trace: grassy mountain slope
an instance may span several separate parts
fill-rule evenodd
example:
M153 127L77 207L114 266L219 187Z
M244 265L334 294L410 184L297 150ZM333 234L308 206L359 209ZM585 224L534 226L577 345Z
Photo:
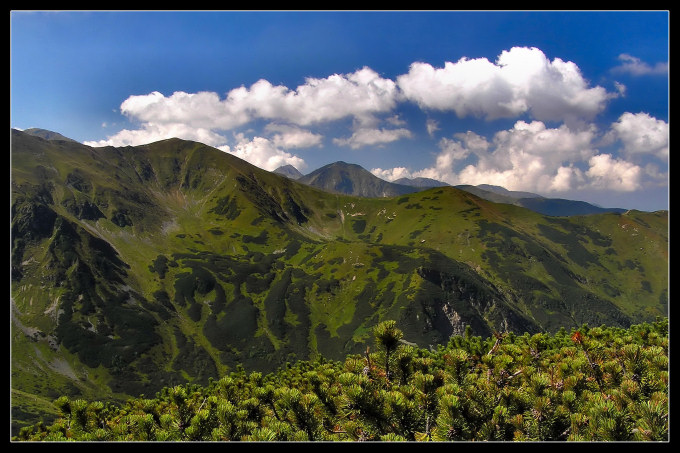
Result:
M478 336L494 331L539 332L590 323L625 326L668 314L668 212L636 212L553 219L517 206L494 203L449 186L388 198L366 198L326 192L258 168L228 154L199 143L172 139L141 146L93 148L65 141L50 141L12 130L11 266L12 382L14 419L33 421L37 414L50 414L50 400L59 393L103 399L153 393L162 387L188 381L204 383L240 366L269 372L289 361L324 356L337 359L365 350L370 341L370 327L385 319L396 319L407 340L423 347L442 343L470 326Z

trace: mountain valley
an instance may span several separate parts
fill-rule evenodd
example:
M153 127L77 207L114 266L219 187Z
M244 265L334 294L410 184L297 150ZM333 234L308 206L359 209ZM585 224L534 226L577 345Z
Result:
M13 419L18 425L55 412L50 402L58 393L119 400L185 382L206 383L238 368L268 372L296 361L322 357L337 359L364 351L370 343L370 328L383 320L394 319L409 343L434 348L471 328L475 335L491 336L494 332L552 332L585 324L625 327L668 314L668 211L630 211L554 217L508 203L498 203L453 186L425 188L344 177L340 166L334 177L322 181L312 173L295 179L265 171L226 153L197 142L171 139L140 146L92 148L59 136L38 136L12 129L11 144L11 360Z

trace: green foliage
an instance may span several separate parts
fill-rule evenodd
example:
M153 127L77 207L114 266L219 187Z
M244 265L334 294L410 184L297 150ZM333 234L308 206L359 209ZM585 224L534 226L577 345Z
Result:
M345 361L301 361L270 374L248 373L241 369L203 387L193 384L165 388L152 399L132 398L122 406L61 397L54 402L61 415L50 427L41 423L22 429L15 441L228 441L439 441L663 441L668 439L668 319L624 329L607 327L573 329L571 333L512 336L499 334L486 339L469 335L453 337L448 345L433 352L401 344L402 333L393 321L380 322L373 330L377 352L346 356Z

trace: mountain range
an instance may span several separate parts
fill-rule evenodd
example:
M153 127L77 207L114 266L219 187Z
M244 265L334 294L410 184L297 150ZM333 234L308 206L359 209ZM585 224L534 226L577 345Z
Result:
M297 181L326 191L370 198L389 197L407 194L430 188L448 186L449 184L429 178L403 178L390 182L381 179L359 165L346 163L339 161L322 167L306 175L302 175L295 167L288 165L280 167L274 171ZM475 186L469 185L455 185L456 188L472 193L484 199L498 203L504 203L524 207L541 214L552 216L566 216L613 212L622 214L627 209L617 208L605 208L582 201L554 198L547 198L534 193L508 190L502 187L485 184Z
M173 139L138 146L94 148L70 140L11 130L11 375L13 423L31 422L55 411L50 399L62 394L118 400L186 382L204 383L238 369L270 371L289 362L320 357L336 359L364 351L371 342L371 327L386 319L395 319L407 342L433 348L468 330L487 337L495 332L533 333L583 325L627 326L668 314L668 211L629 211L565 217L548 216L513 204L493 202L462 189L446 185L425 189L390 183L379 184L354 165L339 163L296 179L260 169L229 154L197 142ZM381 194L375 197L345 194L349 191Z

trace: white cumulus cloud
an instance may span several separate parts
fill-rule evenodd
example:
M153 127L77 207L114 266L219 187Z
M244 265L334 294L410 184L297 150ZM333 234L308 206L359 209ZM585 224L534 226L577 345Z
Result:
M391 81L367 66L347 74L333 74L324 78L306 78L304 83L293 89L261 79L249 86L234 87L222 97L214 92L189 93L178 91L167 96L159 92L130 96L120 104L120 112L139 127L125 129L103 140L84 142L92 146L116 146L137 145L174 137L201 142L230 153L264 169L273 170L285 164L306 168L304 160L289 150L323 146L325 135L335 144L356 149L367 146L378 146L413 137L408 119L397 107L408 102L424 110L426 135L433 140L441 125L433 112L453 112L460 117L475 117L487 119L514 118L514 126L485 136L469 131L438 139L438 151L431 166L419 169L401 167L372 169L373 173L388 181L405 177L427 177L453 184L497 184L509 189L548 193L590 188L608 188L623 191L640 186L646 179L662 185L669 151L669 124L644 113L625 113L602 135L590 121L603 110L610 99L625 95L626 87L616 81L612 94L599 86L592 86L575 63L557 58L550 60L539 48L514 47L501 53L494 62L484 58L462 58L438 68L424 62L411 63L408 72ZM663 66L652 67L624 53L620 58L626 71L643 74L660 72ZM598 152L596 141L601 147L619 143L622 152L616 156ZM236 132L252 126L249 139L239 132L231 140L224 135L228 131ZM638 161L651 156L661 160L661 167ZM562 125L549 128L549 121Z
M483 58L472 59L462 58L455 63L446 62L443 68L435 68L427 63L417 62L412 64L408 73L397 77L397 83L406 98L417 103L421 108L455 112L460 117L473 116L491 119L516 117L525 113L531 114L533 118L544 121L572 121L591 118L602 111L607 100L613 96L600 86L590 87L575 63L556 58L551 61L538 48L514 47L508 51L503 51L495 63Z
M432 137L436 131L440 130L439 123L439 122L433 119L429 118L426 121L426 129L429 136Z
M255 120L262 119L288 125L309 126L349 118L359 123L375 121L376 115L391 114L386 121L396 129L356 128L352 137L338 140L351 146L389 142L397 139L410 137L403 120L394 111L400 102L407 100L417 103L421 108L455 112L461 117L510 118L525 114L541 121L579 121L591 118L603 109L607 100L624 92L608 93L601 86L590 87L575 64L556 58L551 61L538 48L514 47L501 53L495 63L483 58L462 58L456 63L446 62L443 68L435 68L428 63L418 62L412 64L408 72L393 80L382 77L373 69L365 67L348 74L334 74L324 78L307 78L304 83L293 89L261 79L247 87L243 86L232 89L222 98L215 92L187 93L179 90L168 96L156 91L143 95L131 95L121 103L120 112L140 125L138 130L125 130L99 142L113 145L140 144L143 140L167 138L169 133L176 133L179 138L195 139L200 136L215 145L221 131L233 130ZM317 140L310 132L296 145L292 140L288 146L304 146ZM427 121L427 132L432 136L439 126L436 120ZM280 136L278 141L282 146L289 137Z
M401 178L412 178L412 174L407 168L403 167L397 167L389 169L375 168L370 170L371 173L380 178L389 181L394 181Z
M240 134L237 137L239 142L233 147L225 145L217 148L225 152L229 153L265 170L272 171L283 165L289 164L300 170L305 169L307 165L303 159L297 156L291 154L277 147L273 141L263 137L255 137L249 139Z
M282 85L275 86L262 78L247 88L243 86L231 90L223 100L215 92L186 93L179 91L167 97L158 92L142 95L131 96L121 104L121 112L130 118L142 122L167 123L182 123L197 127L229 130L255 119L283 120L293 124L304 125L335 120L350 116L361 116L390 111L396 104L398 92L394 81L382 78L370 68L364 68L347 75L334 74L326 78L309 78L294 91Z
M412 136L411 132L407 129L401 128L391 129L357 128L349 138L337 138L333 139L334 143L340 146L348 146L353 149L356 149L368 145L379 145L392 142L404 138L408 138Z
M669 125L665 121L657 119L644 112L635 114L627 112L619 117L618 121L612 123L611 128L614 138L620 140L623 145L623 152L628 156L644 154L650 154L662 159L667 159L669 154Z
M398 99L398 90L394 81L382 78L372 69L365 67L352 73L344 75L334 74L326 78L307 78L304 84L299 86L293 91L283 86L274 86L266 80L259 80L248 89L241 87L233 90L228 94L227 103L236 111L246 111L254 118L281 119L293 124L304 125L336 120L351 116L359 117L380 112L389 112L394 108Z
M609 154L602 154L592 157L589 161L590 168L585 172L589 178L590 184L593 188L604 189L611 189L621 191L632 191L640 188L640 179L643 171L639 166L623 160L614 158Z
M399 93L395 82L381 77L370 68L365 67L350 74L334 74L326 78L309 78L295 90L282 86L275 86L263 78L247 88L243 86L233 89L222 99L214 92L189 93L178 91L168 97L156 91L149 94L129 96L121 105L120 111L132 121L141 123L138 130L124 130L104 140L89 143L99 146L107 145L120 146L140 144L172 136L193 140L200 137L211 145L225 145L225 140L219 141L219 131L231 130L257 119L265 119L288 124L304 126L352 117L359 121L370 119L374 114L388 112L394 109L399 98ZM320 142L320 136L299 130L295 133L279 134L276 140L278 145L292 147L314 146ZM384 131L381 136L386 140L398 133ZM393 116L388 121L400 123L398 116Z
M105 146L135 146L175 137L200 142L212 146L217 146L225 143L226 139L221 135L209 129L192 127L191 125L180 123L159 124L155 123L144 123L141 129L131 130L125 129L110 137L104 140L94 141L85 141L84 144L88 146L98 147Z
M619 55L618 59L621 61L621 65L612 68L612 71L616 73L628 73L635 76L652 75L659 75L668 73L669 66L667 62L659 62L652 66L644 62L639 58L638 58L625 53Z
M264 127L266 132L274 133L271 139L275 146L286 149L295 148L307 148L315 146L321 146L323 138L322 135L313 133L295 126L271 123Z
M167 97L157 91L146 95L137 95L128 97L121 105L120 109L122 113L131 119L144 123L167 124L183 124L191 127L211 129L223 129L227 130L244 124L251 120L249 112L238 101L238 96L231 93L222 101L215 92L186 93L179 91Z

